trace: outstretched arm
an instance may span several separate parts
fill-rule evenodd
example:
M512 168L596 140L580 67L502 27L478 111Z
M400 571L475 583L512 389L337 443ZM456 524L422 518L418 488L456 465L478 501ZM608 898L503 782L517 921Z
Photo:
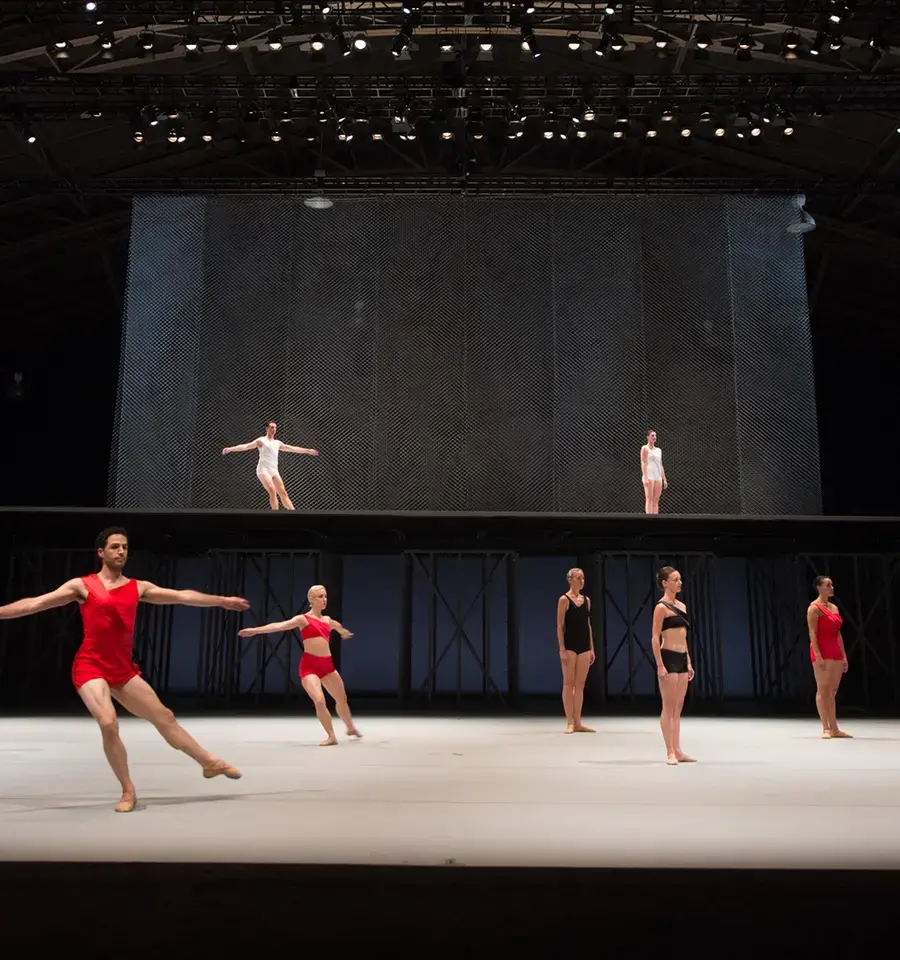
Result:
M353 633L345 629L342 624L333 618L329 618L330 625L342 638L346 639L352 637Z
M0 606L0 619L12 619L27 616L53 608L63 606L85 597L86 591L79 579L71 579L53 591L37 597L24 598L4 606Z
M223 455L236 452L246 452L258 448L260 445L259 439L255 439L255 440L242 444L230 447L227 447L222 450Z
M299 628L301 629L309 624L304 615L300 614L286 621L276 622L254 627L244 628L239 631L238 635L242 637L248 637L267 633L284 632Z
M205 594L194 590L177 590L159 587L147 581L139 581L139 599L144 602L159 605L168 605L173 604L206 607L216 606L235 611L243 611L249 609L249 602L243 598L218 596Z
M282 444L281 449L282 452L304 454L316 456L318 455L318 451L314 449L285 444Z

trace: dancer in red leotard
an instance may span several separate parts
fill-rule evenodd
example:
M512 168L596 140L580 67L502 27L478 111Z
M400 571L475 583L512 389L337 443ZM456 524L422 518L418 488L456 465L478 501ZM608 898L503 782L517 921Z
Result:
M818 593L818 599L810 604L807 611L807 619L810 641L810 656L817 685L816 704L823 728L822 739L852 737L838 727L836 716L836 695L842 676L848 670L848 662L841 631L843 621L837 607L830 599L835 594L832 579L825 576L816 576L813 587Z
M122 572L128 553L127 533L120 526L106 529L97 537L96 547L102 565L99 573L72 579L50 593L34 598L25 598L0 608L0 619L18 618L77 601L80 605L84 636L73 662L72 679L77 692L100 727L106 757L122 788L122 796L115 808L117 812L131 812L136 806L136 790L130 776L126 751L120 737L114 699L135 716L149 720L172 747L183 752L200 764L205 779L221 775L233 779L240 778L241 772L202 748L177 722L172 711L163 705L132 659L133 634L139 602L201 606L218 606L237 611L248 609L249 603L242 598L211 596L194 591L165 589L149 582L125 578Z
M314 704L318 718L328 736L319 745L326 746L338 744L331 717L322 688L333 696L339 717L345 722L348 736L362 738L354 723L349 709L347 696L340 673L335 669L330 648L330 635L334 630L344 639L354 636L337 621L323 614L328 601L325 586L315 585L308 590L309 613L298 615L288 620L240 630L238 636L249 637L266 633L290 631L299 627L304 649L298 671L303 687Z

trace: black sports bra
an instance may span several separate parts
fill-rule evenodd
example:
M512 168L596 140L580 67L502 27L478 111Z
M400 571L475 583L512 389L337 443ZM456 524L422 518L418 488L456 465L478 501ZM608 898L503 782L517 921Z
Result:
M661 632L668 629L680 627L689 628L690 624L685 612L663 600L661 603L670 609L675 611L675 614L666 616L663 620L661 628Z

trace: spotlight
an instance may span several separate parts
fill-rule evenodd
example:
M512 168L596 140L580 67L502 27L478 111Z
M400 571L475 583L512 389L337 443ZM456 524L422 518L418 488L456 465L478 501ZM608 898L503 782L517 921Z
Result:
M702 32L697 34L695 43L698 49L705 50L711 45L711 40L708 34Z
M480 40L479 43L479 47L482 52L488 52L492 51L493 47L492 41L488 40Z
M581 38L576 34L570 34L567 43L569 49L574 52L578 51L581 48L582 44Z
M267 45L271 51L276 52L283 50L283 41L278 31L271 31L267 38Z
M714 132L716 137L724 137L726 133L726 129L722 126L717 126Z
M148 31L143 31L138 38L139 43L142 49L146 51L152 51L154 47L154 36L152 32Z
M310 45L312 50L319 52L323 50L325 45L325 42L321 35L317 34L311 38Z
M353 45L356 50L362 51L366 49L368 45L367 41L364 35L360 34L355 37L353 41Z
M690 126L684 125L680 130L680 134L683 138L687 138L691 136L692 132Z

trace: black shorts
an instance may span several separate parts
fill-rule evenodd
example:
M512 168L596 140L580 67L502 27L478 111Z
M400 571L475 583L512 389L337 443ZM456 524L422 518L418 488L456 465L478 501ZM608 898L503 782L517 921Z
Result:
M668 673L680 674L688 672L688 656L686 652L673 651L661 649L661 658L664 666Z

